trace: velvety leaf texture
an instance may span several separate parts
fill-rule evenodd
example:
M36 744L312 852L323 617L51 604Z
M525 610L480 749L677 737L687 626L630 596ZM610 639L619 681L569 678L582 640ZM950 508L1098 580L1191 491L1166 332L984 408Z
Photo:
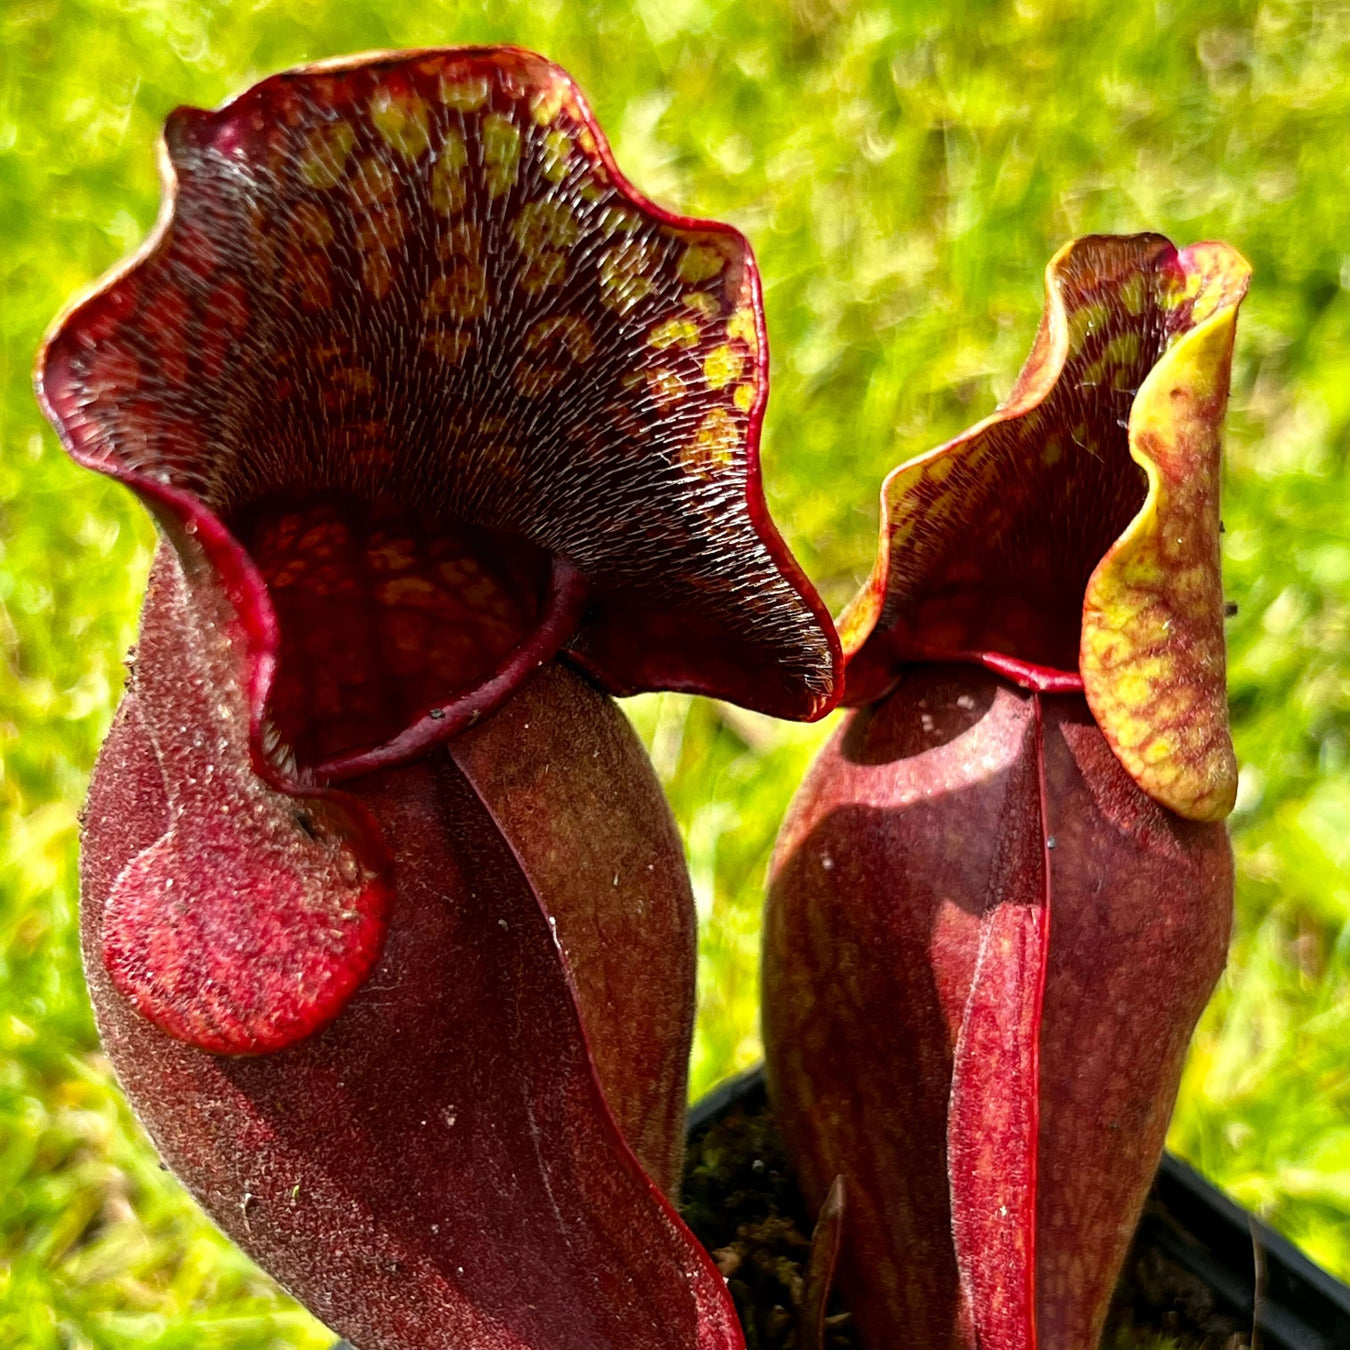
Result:
M248 752L236 624L225 614L212 617L194 604L181 567L163 550L152 578L132 681L140 711L137 722L162 768L166 830L116 875L104 914L103 956L115 986L139 1010L171 1034L209 1051L258 1053L291 1044L331 1019L370 972L384 939L393 883L390 860L375 820L354 800L333 791L296 795L279 791L254 772ZM218 594L211 587L201 587L201 599Z
M85 860L84 954L104 1040L126 1090L166 1159L224 1230L318 1314L364 1350L641 1347L736 1347L742 1343L720 1276L625 1147L597 1083L565 968L557 957L561 926L544 911L507 843L465 777L442 750L421 764L363 779L361 798L377 817L400 868L388 943L376 972L332 1026L291 1049L253 1059L210 1056L168 1037L112 992L103 968L100 896L167 818L169 808L133 695L105 748L90 796Z

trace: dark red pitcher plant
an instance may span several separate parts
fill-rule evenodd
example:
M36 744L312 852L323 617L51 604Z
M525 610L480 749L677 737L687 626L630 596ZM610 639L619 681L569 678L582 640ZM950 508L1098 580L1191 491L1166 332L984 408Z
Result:
M122 1084L165 1158L226 1232L360 1350L594 1350L599 1346L733 1348L743 1343L722 1279L667 1200L679 1177L695 965L693 905L678 838L645 754L607 694L667 688L716 695L780 717L817 717L834 698L839 647L827 617L766 516L757 462L767 365L757 272L747 243L730 227L676 217L647 202L621 176L585 102L564 71L514 48L390 54L307 67L270 78L216 112L178 109L165 128L165 211L143 251L58 321L39 362L39 396L73 458L132 487L163 528L127 693L93 776L84 841L83 950L100 1029Z
M803 785L777 843L766 921L764 1025L771 1096L810 1202L819 1204L837 1174L848 1195L838 1279L868 1350L905 1345L943 1350L1095 1350L1114 1283L1160 1155L1186 1046L1225 959L1232 901L1232 860L1223 820L1233 805L1237 776L1227 723L1219 532L1220 429L1227 397L1235 321L1249 269L1230 248L1206 243L1179 252L1160 236L1087 237L1063 249L1048 267L1046 316L1008 403L970 431L895 470L883 489L880 547L871 580L841 620L850 712Z

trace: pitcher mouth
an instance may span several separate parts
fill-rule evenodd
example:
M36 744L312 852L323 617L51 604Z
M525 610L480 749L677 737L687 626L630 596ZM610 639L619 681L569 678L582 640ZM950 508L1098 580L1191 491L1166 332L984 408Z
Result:
M580 621L587 586L579 571L567 561L509 531L442 521L429 512L328 491L305 495L269 496L232 515L227 525L248 553L268 591L279 629L276 666L265 713L269 738L288 749L302 777L330 783L409 761L488 714L533 670L556 655Z

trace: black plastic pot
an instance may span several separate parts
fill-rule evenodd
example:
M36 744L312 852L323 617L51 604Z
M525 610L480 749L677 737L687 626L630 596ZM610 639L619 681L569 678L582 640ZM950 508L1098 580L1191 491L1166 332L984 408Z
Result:
M1162 1271L1175 1286L1175 1271L1182 1270L1215 1322L1228 1322L1251 1334L1253 1350L1350 1350L1350 1288L1320 1269L1286 1239L1234 1203L1185 1163L1169 1154L1163 1158L1127 1263L1127 1269ZM734 1110L757 1113L767 1106L763 1069L756 1067L724 1082L694 1105L688 1117L690 1143ZM346 1342L339 1342L332 1350L353 1350Z
M1350 1288L1318 1267L1285 1238L1241 1208L1181 1160L1167 1153L1162 1160L1128 1263L1180 1267L1204 1290L1215 1315L1227 1318L1253 1334L1252 1345L1260 1350L1350 1350ZM691 1108L688 1128L691 1141L733 1109L758 1110L766 1103L763 1069L756 1067L721 1084Z

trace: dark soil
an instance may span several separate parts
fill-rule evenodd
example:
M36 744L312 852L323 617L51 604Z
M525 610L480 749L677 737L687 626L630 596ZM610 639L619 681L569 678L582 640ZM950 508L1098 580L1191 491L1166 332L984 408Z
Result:
M685 1172L683 1212L686 1222L713 1255L728 1282L745 1330L748 1350L800 1350L799 1318L813 1218L809 1218L787 1163L782 1142L761 1088L744 1096L715 1121L691 1134ZM1118 1285L1103 1346L1118 1350L1136 1343L1154 1349L1158 1335L1171 1336L1182 1350L1247 1350L1250 1330L1218 1310L1212 1290L1155 1246L1137 1238ZM832 1299L826 1323L828 1350L861 1350L846 1310ZM1147 1211L1165 1225L1172 1220L1152 1194Z

